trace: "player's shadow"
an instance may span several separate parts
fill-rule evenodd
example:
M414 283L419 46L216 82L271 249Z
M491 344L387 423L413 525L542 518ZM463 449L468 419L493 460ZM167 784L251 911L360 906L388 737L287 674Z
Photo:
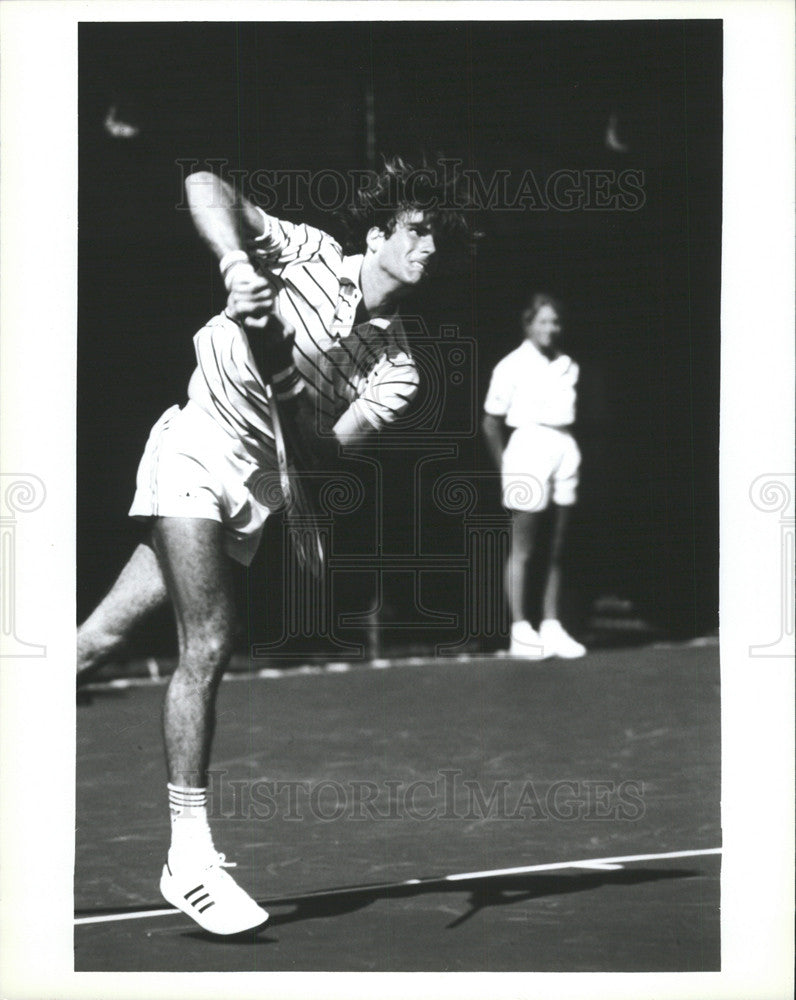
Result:
M423 879L418 885L404 885L345 888L317 894L266 900L261 903L271 914L269 922L257 938L260 943L272 943L276 940L267 933L279 926L307 920L337 917L361 910L382 899L406 899L434 893L468 893L466 908L446 928L455 929L480 911L489 907L511 905L550 896L595 890L605 886L630 886L664 880L698 877L703 872L686 869L661 870L639 868L631 870L578 872L571 874L529 874L476 877L453 882L445 879ZM211 940L211 936L191 930L185 936ZM242 943L253 943L252 932L237 939ZM287 912L277 912L283 907L291 907Z

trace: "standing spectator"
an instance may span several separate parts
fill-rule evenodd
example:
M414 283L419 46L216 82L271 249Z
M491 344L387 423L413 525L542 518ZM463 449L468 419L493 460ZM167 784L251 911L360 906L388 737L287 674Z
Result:
M510 654L515 656L576 658L585 654L585 648L565 631L559 619L563 553L571 507L576 501L581 455L569 429L574 422L579 367L557 347L563 332L561 304L551 296L537 292L521 315L524 342L496 365L484 405L483 432L491 455L502 476L502 504L512 512L511 546L505 573L505 588L512 618ZM541 512L548 508L552 499L554 507L552 529L543 593L541 623L537 632L528 618L528 580Z

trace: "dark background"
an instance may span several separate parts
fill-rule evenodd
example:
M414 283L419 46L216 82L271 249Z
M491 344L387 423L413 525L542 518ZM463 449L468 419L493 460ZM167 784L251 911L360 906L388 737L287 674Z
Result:
M518 315L530 292L544 288L568 303L568 350L582 365L578 436L584 456L583 482L570 545L570 620L585 635L601 598L616 597L661 635L702 635L718 625L718 478L721 198L721 23L717 21L512 22L80 24L80 176L78 399L78 611L84 617L110 584L141 531L127 516L137 464L151 424L168 405L183 401L193 362L191 336L224 303L216 263L194 233L186 211L179 209L187 160L225 159L228 169L368 169L381 154L446 155L488 178L497 170L510 170L510 192L528 169L541 184L556 170L643 170L645 203L637 211L524 209L484 212L478 221L486 234L475 261L423 293L416 305L433 338L444 323L477 346L468 373L469 397L481 404L493 365L520 342ZM238 580L249 609L249 639L267 639L279 616L277 518L255 563ZM451 396L445 418L459 454L439 472L486 470L489 464L478 435L460 436L474 416L467 392ZM410 497L413 468L408 454L397 450L383 463L385 497ZM441 551L458 552L461 528L429 502L421 514ZM452 612L464 596L431 573L424 585L423 604ZM351 591L337 594L340 609L365 611L369 583L352 575ZM385 507L385 550L401 551L407 527ZM338 542L353 542L373 512L372 495L355 520L341 521ZM102 125L112 105L118 118L141 127L133 139L113 138ZM413 597L396 579L389 615L411 620ZM304 218L336 233L335 220L307 205L301 212L275 211L287 218ZM499 513L498 490L488 482L480 490L479 511ZM613 114L626 152L609 149L604 134ZM155 632L157 642L170 643L166 617ZM420 628L403 632L407 642L426 641Z

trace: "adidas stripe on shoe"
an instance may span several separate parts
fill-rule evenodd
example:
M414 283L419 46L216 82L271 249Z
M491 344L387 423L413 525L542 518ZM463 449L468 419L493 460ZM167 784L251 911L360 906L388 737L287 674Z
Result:
M226 861L223 854L218 854L209 864L192 866L173 871L168 861L164 866L160 882L160 890L165 899L192 919L208 932L219 935L232 935L261 926L268 920L268 913L253 900L223 869L235 865Z

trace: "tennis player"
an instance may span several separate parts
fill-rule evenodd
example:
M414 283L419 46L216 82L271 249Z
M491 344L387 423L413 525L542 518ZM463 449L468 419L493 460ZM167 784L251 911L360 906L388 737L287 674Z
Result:
M201 172L186 178L187 201L198 232L217 258L228 293L227 306L194 336L197 365L189 384L187 405L170 407L153 426L141 461L130 515L149 524L149 539L138 546L109 593L78 631L78 680L84 679L119 651L134 625L167 600L174 606L180 658L165 695L163 718L172 838L160 884L163 896L209 932L229 936L264 924L268 915L227 873L228 864L215 848L207 816L207 780L218 684L232 654L234 616L229 559L248 565L254 556L270 511L256 487L264 472L276 472L277 460L269 391L277 397L280 413L325 462L339 446L359 442L394 422L409 405L420 381L397 310L400 300L430 275L441 243L463 246L470 242L467 218L431 170L418 171L395 159L357 199L347 219L359 252L349 255L325 231L271 217L213 174Z
M535 294L522 314L523 343L496 365L484 404L483 433L492 458L501 472L503 505L512 512L511 545L505 573L505 588L512 618L510 654L535 658L584 656L586 649L566 632L559 619L563 551L570 509L576 503L581 455L570 429L575 420L578 365L558 347L563 330L561 305L549 295ZM552 504L554 508L551 540L543 594L541 622L537 633L528 619L528 578L540 514Z

